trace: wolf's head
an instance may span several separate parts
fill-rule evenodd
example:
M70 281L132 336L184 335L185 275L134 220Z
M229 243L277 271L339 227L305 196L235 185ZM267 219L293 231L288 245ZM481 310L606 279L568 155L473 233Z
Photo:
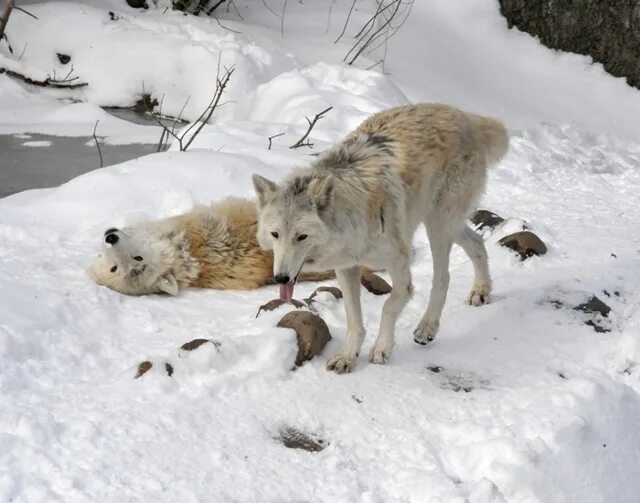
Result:
M281 186L254 173L253 182L257 196L258 216L258 224L257 239L262 249L274 251L274 280L281 284L281 297L290 299L293 292L293 287L304 265L311 266L319 260L324 245L327 241L329 234L326 218L334 196L335 181L332 176L316 177L309 175L299 175Z
M114 228L109 228L104 235L104 241L101 254L95 259L88 271L91 278L98 284L127 295L141 295L155 293L165 293L177 296L179 289L177 282L169 267L169 247L160 240L152 240L142 232L124 231Z

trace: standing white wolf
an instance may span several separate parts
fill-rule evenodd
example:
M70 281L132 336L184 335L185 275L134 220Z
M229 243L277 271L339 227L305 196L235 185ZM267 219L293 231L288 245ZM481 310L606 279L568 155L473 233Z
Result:
M487 167L501 159L508 150L508 134L503 124L494 119L471 114L441 104L420 104L391 109L371 116L340 143L322 154L310 167L298 170L279 185L255 174L253 180L258 199L258 241L261 247L274 253L274 276L286 297L291 297L300 272L334 269L343 292L347 318L347 332L344 347L326 363L328 368L342 374L353 368L365 335L360 302L360 266L388 270L393 283L393 291L383 307L378 337L369 354L370 362L385 363L393 347L396 320L411 296L410 252L413 233L421 223L426 227L433 258L433 282L427 309L413 333L415 342L425 344L436 336L449 284L449 255L454 242L462 247L473 263L476 278L468 300L473 306L488 303L491 285L486 251L482 239L465 224L465 218L485 187Z

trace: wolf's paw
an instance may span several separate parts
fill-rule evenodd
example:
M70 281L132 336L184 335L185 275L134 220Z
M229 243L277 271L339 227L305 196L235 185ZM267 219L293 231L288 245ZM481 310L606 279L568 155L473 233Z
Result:
M415 329L413 333L415 342L422 345L426 345L429 342L434 340L439 328L439 321L428 321L422 320Z
M326 366L327 370L332 370L339 374L351 372L355 365L357 355L347 352L343 350L335 354L335 355L328 359Z
M490 292L491 290L490 285L484 284L474 285L471 291L468 298L468 303L473 306L479 306L490 303Z
M385 364L388 360L391 354L391 348L383 347L379 347L375 344L371 349L369 353L369 362L376 364Z

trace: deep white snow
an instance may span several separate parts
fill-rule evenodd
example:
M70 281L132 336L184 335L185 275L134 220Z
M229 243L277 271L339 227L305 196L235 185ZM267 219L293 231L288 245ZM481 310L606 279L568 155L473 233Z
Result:
M352 2L336 0L328 23L329 2L289 2L282 37L280 20L259 2L237 3L245 21L225 12L222 22L243 34L230 33L211 19L196 19L155 8L141 14L111 1L77 8L63 1L31 6L40 21L13 14L8 33L14 46L29 41L21 62L45 73L56 67L55 48L71 51L74 70L92 84L84 90L64 96L82 102L56 101L54 92L33 91L0 75L0 131L90 135L97 117L112 142L158 141L158 128L132 125L106 115L98 105L131 105L142 81L174 111L190 96L194 118L201 100L207 100L221 48L224 62L237 64L227 104L185 154L174 149L82 175L59 188L24 192L0 200L0 501L41 502L205 501L264 502L637 502L640 491L640 293L640 139L636 125L640 93L589 64L587 58L551 52L524 34L508 31L493 0L416 2L412 16L387 48L386 74L365 70L380 54L373 54L356 69L339 65L354 35L376 4L359 0L345 40L333 45ZM354 373L337 376L324 370L324 359L339 347L346 331L342 302L321 294L317 306L334 337L323 355L291 373L296 348L294 332L274 327L286 309L254 317L259 306L277 295L275 286L250 292L189 290L177 297L126 297L93 284L84 271L97 251L104 228L185 212L194 204L233 195L252 197L250 174L256 172L277 179L314 158L309 155L331 145L370 113L409 101L440 100L505 118L512 131L511 150L505 161L492 170L482 205L508 219L502 227L485 234L495 286L492 304L476 309L463 303L472 280L472 266L459 248L452 254L451 287L437 340L425 348L413 343L411 333L425 306L431 277L430 251L423 231L415 234L414 296L398 323L396 351L386 366L370 365L364 357L374 338L384 298L362 292L368 338ZM496 242L526 224L549 246L548 254L522 262ZM323 438L329 445L319 453L285 448L276 438L286 426ZM611 332L598 334L584 322L594 317L571 308L595 294L613 308L608 318L594 320ZM288 149L306 129L304 117L334 107L312 132L313 149ZM181 344L197 337L221 341L220 352L209 344L192 353L178 351ZM139 361L155 363L145 376L134 380ZM317 285L301 284L295 296L307 296ZM284 131L268 151L268 137ZM265 0L279 14L283 3ZM175 368L170 378L163 369L167 361ZM110 22L109 8L120 18Z

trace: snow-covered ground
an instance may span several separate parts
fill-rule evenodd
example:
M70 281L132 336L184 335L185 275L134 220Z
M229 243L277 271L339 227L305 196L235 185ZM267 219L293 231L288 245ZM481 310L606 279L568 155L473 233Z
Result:
M407 23L388 46L385 74L339 65L355 33L372 12L372 2L359 1L345 40L333 45L352 2L336 0L328 20L329 2L290 2L284 23L259 2L237 3L245 21L225 13L224 24L243 33L231 33L215 22L152 9L142 13L97 0L79 10L64 1L30 6L39 23L14 12L7 34L15 47L29 41L21 62L46 73L56 67L55 45L71 53L75 72L91 84L74 96L83 102L59 102L52 93L29 91L0 75L0 129L6 133L38 132L89 135L97 117L112 142L158 141L157 129L104 117L98 105L130 105L139 93L138 80L178 111L189 95L197 117L199 100L207 100L220 49L227 64L237 64L228 99L216 123L205 128L190 151L155 154L83 175L56 189L35 190L0 199L0 501L40 502L205 501L270 502L637 502L640 491L640 292L640 130L637 126L640 95L579 56L553 53L523 34L508 31L493 0L435 0L417 3ZM452 283L438 339L427 347L416 346L410 335L426 304L431 276L429 249L423 232L416 235L413 271L416 293L399 321L396 351L386 366L370 365L363 354L353 374L337 375L324 370L324 358L338 348L345 334L343 303L321 294L317 307L334 337L323 355L291 373L296 335L274 326L286 309L254 317L259 305L276 296L276 287L247 292L189 290L177 297L126 297L92 284L84 271L97 250L104 228L180 213L195 204L231 195L252 197L250 173L279 178L340 138L368 114L406 101L441 100L504 118L512 129L511 153L491 174L483 205L509 220L486 237L495 287L492 304L478 309L463 303L472 280L472 266L458 248L452 256ZM522 261L496 243L500 237L521 228L523 221L549 245L548 254ZM287 449L276 437L287 426L324 439L329 445L321 452ZM585 323L591 316L571 308L595 294L613 308L607 319L597 320L611 332L597 333ZM372 344L384 298L363 293L368 348ZM288 149L306 129L305 118L331 105L335 108L312 130L313 149ZM200 337L221 341L220 352L207 345L190 354L177 351L182 343ZM156 363L144 377L134 379L139 361ZM302 284L296 296L306 296L316 285ZM163 370L164 361L175 367L171 378ZM265 0L279 14L283 3Z

